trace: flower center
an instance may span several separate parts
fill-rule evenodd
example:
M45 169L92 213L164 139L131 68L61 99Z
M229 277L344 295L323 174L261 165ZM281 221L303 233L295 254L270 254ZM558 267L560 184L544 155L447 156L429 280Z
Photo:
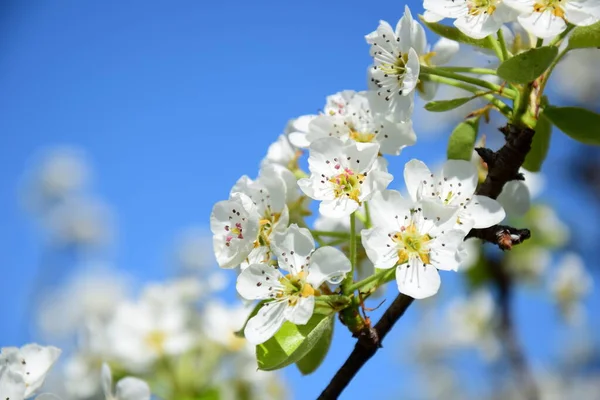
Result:
M394 243L396 244L398 250L399 264L407 263L410 258L418 257L425 264L430 264L429 249L428 243L432 238L427 234L421 234L417 229L414 223L412 223L407 227L402 227L400 231L389 235Z
M259 233L254 243L254 247L265 246L270 246L270 238L275 225L276 225L280 218L282 213L273 213L270 211L270 207L268 207L263 217L259 222Z
M471 0L467 2L468 14L472 16L477 16L483 14L488 14L490 15L494 13L496 9L498 1L496 0Z
M364 143L371 143L375 137L376 135L372 133L368 132L360 132L356 130L352 127L350 127L350 135L349 135L351 139L357 142Z
M396 75L398 80L400 80L403 78L406 71L406 65L408 61L408 54L399 53L396 58L395 63L381 63L378 67L384 74L389 75Z
M234 238L243 239L243 229L242 225L239 222L234 225L226 225L224 229L229 233L226 237L226 246L230 247L231 243L231 242Z
M279 280L283 287L277 295L278 298L287 298L289 306L294 306L297 304L299 298L304 297L316 296L320 294L319 290L312 287L312 285L306 282L306 272L302 271L295 275L289 274Z
M550 11L554 16L561 18L565 17L565 12L563 8L562 9L563 0L542 0L535 3L533 7L534 11L537 12L542 13L546 11Z
M158 330L153 330L146 335L145 340L147 345L152 349L158 353L162 353L164 348L165 341L167 336L165 332Z
M336 198L345 196L355 201L360 204L359 197L361 193L361 186L366 176L365 174L355 174L351 169L346 168L344 172L328 180L334 185L334 193Z

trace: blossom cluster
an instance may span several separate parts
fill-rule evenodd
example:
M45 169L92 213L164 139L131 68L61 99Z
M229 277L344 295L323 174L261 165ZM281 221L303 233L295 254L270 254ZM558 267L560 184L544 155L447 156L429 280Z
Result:
M496 200L475 194L480 177L476 165L466 160L448 160L438 172L433 172L420 160L406 162L404 173L408 197L387 188L394 178L388 171L388 157L399 156L405 148L417 143L411 120L415 92L429 99L436 93L436 83L419 81L419 64L446 63L458 50L458 43L444 38L429 52L424 29L406 9L395 30L385 22L365 37L375 62L368 70L369 90L360 92L347 90L328 96L321 113L292 120L285 131L269 149L256 179L242 176L231 190L229 198L215 204L211 216L214 251L220 268L239 268L236 290L246 300L260 300L261 307L245 326L244 335L251 343L260 344L273 337L286 321L299 325L306 325L315 311L315 301L320 295L332 293L350 294L336 284L354 282L353 254L343 244L324 241L329 232L309 229L305 217L311 214L310 201L317 200L319 217L314 224L323 226L325 220L361 222L363 228L359 236L372 271L395 268L398 291L417 299L430 297L440 289L439 270L456 271L466 255L463 243L471 228L485 228L503 221L506 213ZM300 157L307 152L308 173L301 168Z

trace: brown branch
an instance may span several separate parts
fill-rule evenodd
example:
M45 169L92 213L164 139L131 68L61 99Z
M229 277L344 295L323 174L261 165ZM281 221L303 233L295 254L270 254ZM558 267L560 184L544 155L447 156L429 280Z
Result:
M414 300L413 298L400 293L373 328L369 328L362 332L351 354L329 383L318 399L323 400L337 399L342 392L362 367L382 346L382 342L384 338Z

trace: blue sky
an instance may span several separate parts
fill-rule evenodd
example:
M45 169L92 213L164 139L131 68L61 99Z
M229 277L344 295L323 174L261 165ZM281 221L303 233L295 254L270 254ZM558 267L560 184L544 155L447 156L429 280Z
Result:
M19 324L24 312L28 289L41 258L41 245L32 223L19 203L18 193L24 171L31 165L32 158L44 147L63 144L79 146L86 151L94 169L94 191L111 205L117 217L118 239L109 259L144 280L161 279L169 274L165 267L177 234L189 225L207 225L212 204L227 197L230 188L241 174L255 175L267 148L291 118L319 110L326 95L345 89L365 89L365 73L370 60L363 36L376 28L379 18L395 22L402 15L404 4L396 1L307 1L299 2L267 1L186 1L170 2L126 1L3 2L0 6L0 221L0 314L5 320L0 335L1 345L21 344L24 339ZM409 369L398 365L403 344L394 339L406 334L419 309L415 307L388 339L391 349L376 356L351 386L350 398L371 395L394 398ZM314 398L349 353L353 341L339 328L335 345L321 371L305 379L292 369L285 370L296 398ZM401 160L393 160L391 170L398 177L394 185L399 188L403 163L413 157L436 161L445 155L445 137L430 137L405 152ZM534 354L547 355L554 339L538 337L540 327L526 333ZM524 313L537 309L541 324L551 325L554 317L547 304L527 297ZM556 134L550 156L559 161L572 148L570 140ZM546 200L569 206L569 200L552 187ZM422 12L421 4L411 3L414 15ZM417 132L421 121L415 120Z

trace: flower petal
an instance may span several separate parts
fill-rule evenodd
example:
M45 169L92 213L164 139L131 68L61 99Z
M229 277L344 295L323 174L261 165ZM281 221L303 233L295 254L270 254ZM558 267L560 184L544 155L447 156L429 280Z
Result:
M434 46L433 51L434 54L431 58L431 63L434 65L443 65L451 61L452 58L458 53L459 49L459 43L455 41L445 38L440 38Z
M528 187L522 181L514 180L506 183L497 199L500 204L501 204L508 215L513 216L522 216L529 210L531 201L530 193Z
M441 284L440 276L436 268L430 265L422 265L417 259L413 259L406 263L398 266L396 272L396 279L400 293L410 296L416 299L421 299L430 297L437 293Z
M281 327L285 320L284 314L288 306L286 300L268 303L265 303L254 317L249 320L244 330L244 334L249 343L256 345L263 343L272 337Z
M306 297L299 297L295 305L286 307L284 313L284 317L289 321L297 325L305 325L310 319L313 314L314 310L315 298L314 296L310 296Z
M370 261L374 264L375 268L384 269L388 269L394 267L398 261L398 252L396 247L390 239L388 235L389 231L384 230L379 227L375 227L368 230L362 230L361 235L362 243Z
M518 20L527 31L540 38L550 38L559 34L565 30L567 26L565 20L555 15L549 10L548 10L541 13L534 12L528 15L522 15L518 17Z
M427 166L420 160L413 159L406 163L404 170L404 177L407 189L413 201L418 201L418 195L420 187L423 185L427 187L432 184L435 184L433 175Z
M451 230L435 238L430 245L430 259L431 265L435 268L445 270L458 270L460 262L464 255L460 253L460 250L464 250L461 246L466 235L465 232L458 230Z
M278 260L279 266L291 272L298 273L303 269L302 267L308 264L307 259L315 249L314 240L309 230L305 228L299 228L297 224L292 224L285 232L276 234L273 239L271 246Z
M337 284L345 274L351 271L351 264L347 257L338 249L328 246L318 248L311 256L308 272L307 280L316 290L324 281L329 281Z
M103 362L101 370L101 383L103 391L105 397L110 399L112 396L112 372L108 364Z
M25 362L24 364L24 379L27 387L25 393L25 397L29 397L43 385L46 376L52 366L61 354L61 350L52 346L41 346L37 344L28 344L20 348L20 352Z
M384 190L374 194L369 202L371 219L373 226L384 228L387 230L386 235L390 231L395 230L399 228L398 220L402 222L410 217L410 212L413 202L403 197L398 191L392 190Z
M146 382L140 379L133 377L125 377L118 382L116 386L116 400L149 400L151 394L149 386Z
M271 294L276 291L276 288L280 285L279 280L284 277L279 270L267 264L252 264L241 272L237 279L236 288L239 294L244 298L248 300L267 299L271 298Z
M2 366L0 369L0 393L2 400L6 399L15 400L22 400L25 398L24 395L26 388L25 383L21 374L15 371L8 366Z
M499 202L486 196L475 195L471 201L467 203L461 211L461 214L470 219L474 222L473 228L479 229L486 228L499 223L505 218L506 214L504 210Z

